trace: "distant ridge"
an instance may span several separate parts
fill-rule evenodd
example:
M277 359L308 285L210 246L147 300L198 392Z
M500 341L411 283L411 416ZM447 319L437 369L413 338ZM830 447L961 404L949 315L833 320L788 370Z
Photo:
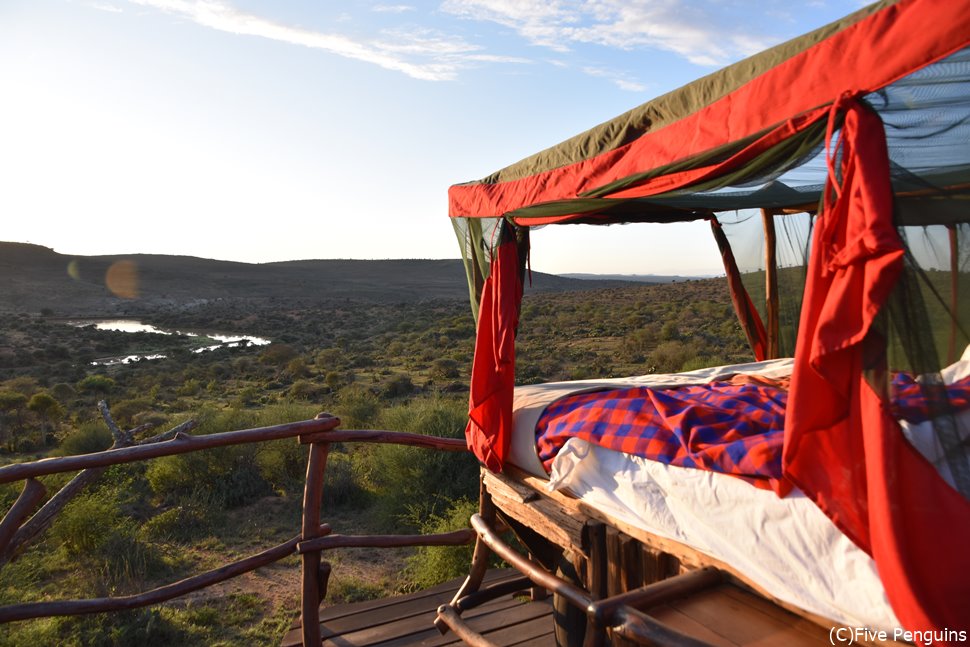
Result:
M657 275L649 274L645 275L633 274L604 274L582 273L566 273L559 276L581 280L616 281L635 282L653 284L679 282L710 278L715 275L700 275L692 276L670 275Z
M46 309L60 316L91 314L135 314L161 308L189 308L220 299L247 299L269 301L315 303L345 300L396 303L455 298L467 299L467 283L462 262L456 259L436 260L407 259L387 260L304 260L254 264L184 256L141 254L94 256L74 256L61 254L47 247L24 243L0 242L0 311L37 312ZM526 292L573 291L630 285L608 280L590 281L533 272ZM106 287L105 278L109 268L120 261L127 261L137 278L137 298L120 298Z

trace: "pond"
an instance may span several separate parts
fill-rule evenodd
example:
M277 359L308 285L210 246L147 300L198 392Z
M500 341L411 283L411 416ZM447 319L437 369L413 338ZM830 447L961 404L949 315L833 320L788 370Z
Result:
M189 337L199 337L217 342L194 348L191 352L198 353L218 349L254 345L259 346L271 344L271 340L256 336L231 333L217 333L162 329L152 325L129 319L105 319L101 320L67 321L69 325L81 327L86 326L93 326L99 330L107 330L131 333L149 333L165 335L179 335ZM121 364L127 364L132 362L165 358L165 354L148 353L104 358L94 360L90 364L107 366Z

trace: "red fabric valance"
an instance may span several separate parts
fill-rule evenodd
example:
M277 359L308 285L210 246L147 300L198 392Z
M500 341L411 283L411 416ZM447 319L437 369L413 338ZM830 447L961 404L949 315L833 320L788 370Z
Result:
M863 19L771 69L717 101L676 122L601 155L520 179L496 184L468 183L449 188L449 216L454 217L498 217L520 208L546 202L571 199L615 181L704 153L710 150L757 135L833 101L847 89L863 92L874 91L966 45L970 31L970 17L963 3L950 0L903 0ZM544 223L570 220L568 215L546 219Z

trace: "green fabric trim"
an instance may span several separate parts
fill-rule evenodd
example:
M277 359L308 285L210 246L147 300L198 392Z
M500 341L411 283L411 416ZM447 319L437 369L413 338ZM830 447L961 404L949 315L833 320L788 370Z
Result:
M721 98L773 67L822 41L828 37L896 2L896 0L882 0L814 31L771 48L652 100L596 127L502 169L478 181L466 184L495 184L519 179L591 158L631 142L648 132L658 130L695 112Z

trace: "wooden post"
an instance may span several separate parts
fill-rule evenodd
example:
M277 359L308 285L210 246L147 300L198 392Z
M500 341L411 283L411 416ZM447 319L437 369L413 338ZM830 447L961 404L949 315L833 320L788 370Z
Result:
M776 251L776 234L774 222L774 212L767 209L761 209L765 239L766 293L766 306L767 316L766 327L768 346L766 359L774 359L779 357L779 336L780 332L779 317L779 304Z
M321 557L319 549L302 554L302 593L301 624L304 647L319 647L321 643L319 609L322 589L321 576ZM307 541L320 536L320 513L322 501L324 473L330 445L323 442L315 442L310 445L304 494L301 541Z
M959 269L958 234L956 226L952 224L948 226L949 232L950 260L951 284L950 306L951 310L951 322L947 358L950 365L956 361L956 342L958 323L958 291Z
M605 524L595 520L587 523L584 531L586 548L589 555L587 577L588 589L593 600L599 600L607 597L608 576L607 533ZM602 647L606 641L606 630L593 618L589 618L587 624L583 647Z
M23 491L0 523L0 554L2 554L25 518L35 511L40 502L46 494L46 489L43 484L32 478L25 480Z

